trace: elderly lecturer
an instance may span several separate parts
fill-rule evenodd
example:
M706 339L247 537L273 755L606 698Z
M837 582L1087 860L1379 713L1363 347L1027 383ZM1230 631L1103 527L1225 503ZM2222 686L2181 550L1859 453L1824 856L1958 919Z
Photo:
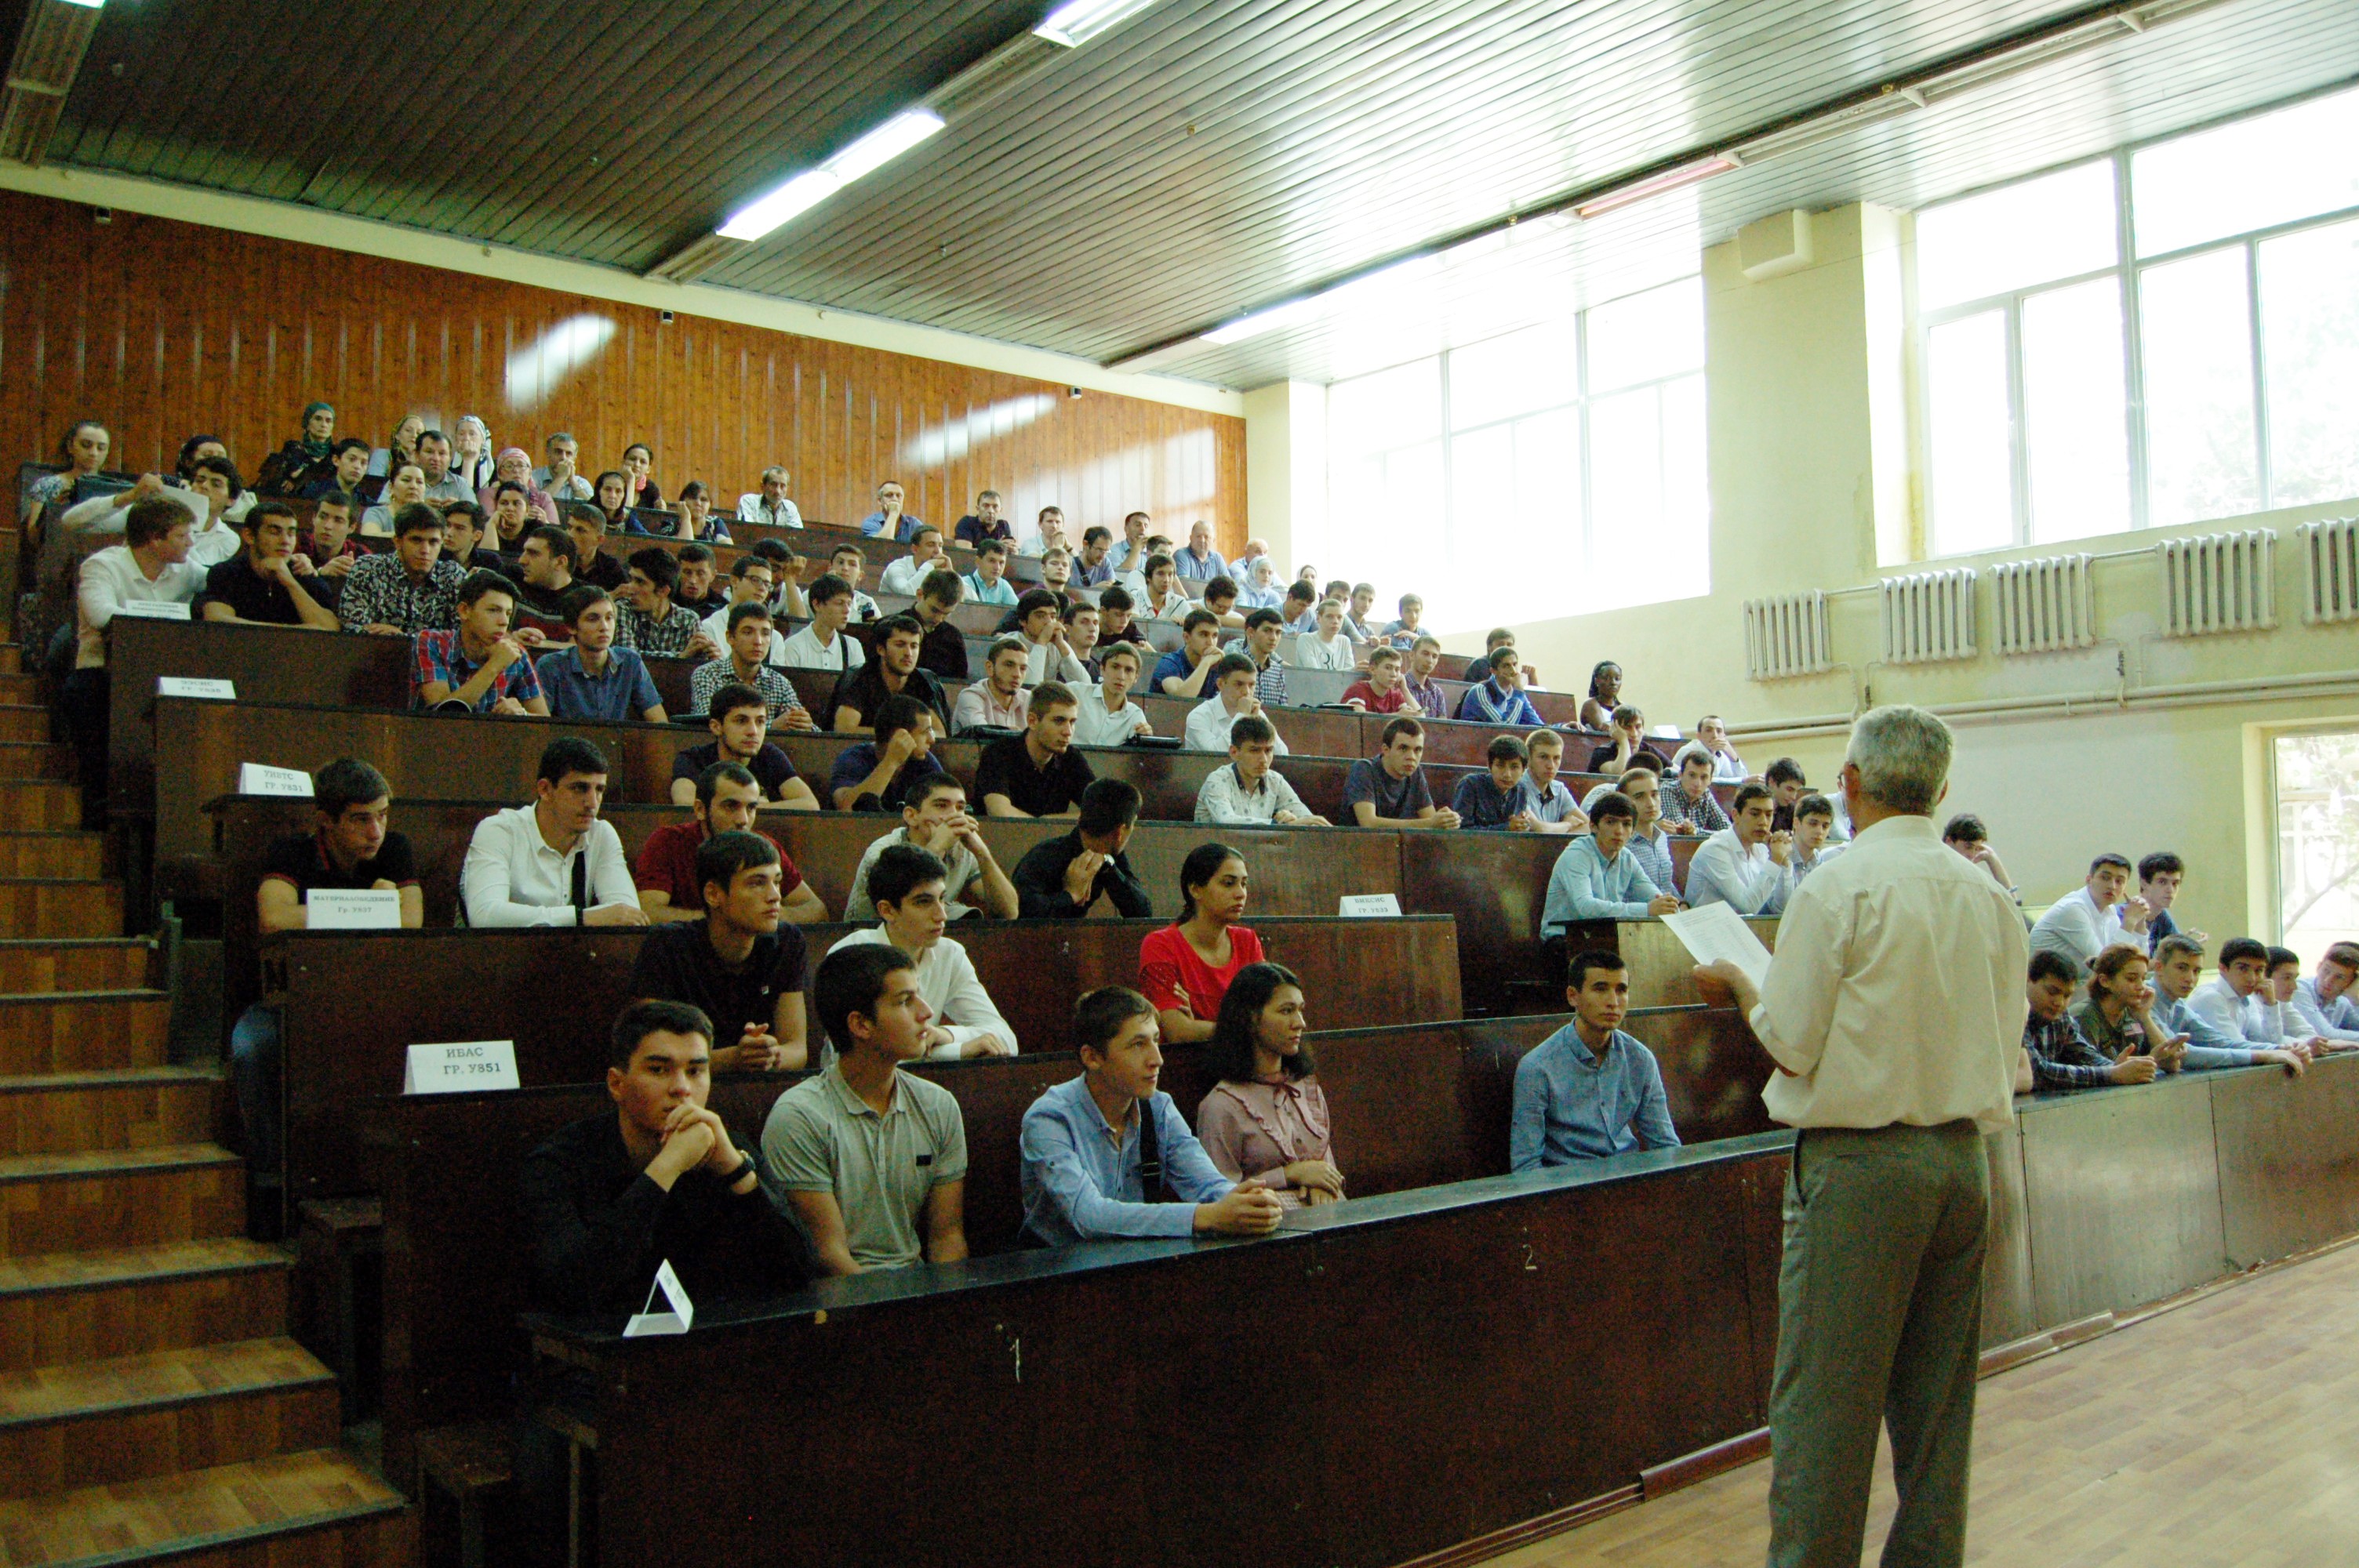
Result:
M1930 815L1943 797L1952 743L1948 727L1922 708L1875 708L1855 723L1841 783L1856 831L1853 846L1794 892L1760 991L1726 961L1699 971L1733 989L1778 1069L1763 1095L1771 1114L1799 1130L1785 1195L1779 1335L1770 1405L1772 1568L1858 1567L1880 1420L1889 1425L1899 1504L1882 1558L1885 1568L1960 1564L1963 1554L1988 1199L1984 1135L2011 1124L2012 1066L2025 1022L2027 941L2018 914L1990 876L1943 845Z

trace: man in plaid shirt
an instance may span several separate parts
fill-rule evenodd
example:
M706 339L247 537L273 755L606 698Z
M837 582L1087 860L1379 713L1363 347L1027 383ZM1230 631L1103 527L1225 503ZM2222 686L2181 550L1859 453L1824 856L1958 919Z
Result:
M431 708L455 699L475 712L506 716L549 716L549 708L537 671L523 644L507 631L515 602L514 586L499 574L486 569L470 573L460 590L458 625L452 630L424 630L416 634L416 677L419 707Z
M2060 1089L2152 1082L2159 1069L2154 1057L2130 1054L2114 1061L2095 1046L2067 1011L2080 979L2078 968L2070 958L2049 949L2030 955L2027 986L2029 1011L2025 1028L2024 1046L2030 1058L2038 1088Z
M449 630L457 624L459 592L465 575L455 564L441 560L444 521L430 506L417 504L404 508L396 519L397 539L394 553L360 558L350 569L338 607L343 630L391 635L413 635L429 630Z
M680 575L677 557L663 547L650 546L633 553L628 558L629 579L619 590L615 645L637 651L644 657L686 657L702 635L702 619L692 610L673 600ZM721 650L707 637L701 652L716 656Z

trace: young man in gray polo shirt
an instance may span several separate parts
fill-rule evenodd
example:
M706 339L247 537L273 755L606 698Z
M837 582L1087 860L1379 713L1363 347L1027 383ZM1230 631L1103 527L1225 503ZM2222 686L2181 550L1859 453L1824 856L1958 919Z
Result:
M817 1271L832 1276L966 1258L962 1204L968 1150L955 1097L936 1084L900 1072L901 1064L923 1057L930 1011L919 996L916 973L908 956L889 945L858 944L832 952L820 966L812 989L817 1013L839 1052L834 1064L788 1091L773 1106L761 1139L762 1184L775 1206L796 1224Z

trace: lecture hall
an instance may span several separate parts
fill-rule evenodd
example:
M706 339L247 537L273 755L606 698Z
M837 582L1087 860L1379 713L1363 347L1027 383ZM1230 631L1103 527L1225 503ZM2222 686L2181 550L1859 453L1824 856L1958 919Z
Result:
M0 0L0 437L17 460L0 539L0 1568L1919 1568L2359 1563L2359 8L2343 0L930 1L562 0L269 8L202 0Z

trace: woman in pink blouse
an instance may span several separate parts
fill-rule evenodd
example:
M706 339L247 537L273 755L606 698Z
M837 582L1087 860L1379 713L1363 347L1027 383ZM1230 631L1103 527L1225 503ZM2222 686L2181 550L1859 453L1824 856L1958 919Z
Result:
M1197 846L1184 860L1180 872L1184 913L1174 924L1148 934L1140 946L1140 989L1157 1009L1164 1044L1201 1043L1212 1037L1226 988L1239 970L1264 958L1257 935L1241 924L1247 903L1249 877L1245 861L1235 850L1218 842Z
M1241 968L1227 987L1208 1051L1208 1065L1219 1080L1196 1113L1198 1137L1215 1167L1234 1180L1259 1179L1288 1208L1339 1201L1344 1195L1343 1175L1333 1162L1328 1107L1305 1044L1304 996L1299 978L1283 967L1265 962Z

